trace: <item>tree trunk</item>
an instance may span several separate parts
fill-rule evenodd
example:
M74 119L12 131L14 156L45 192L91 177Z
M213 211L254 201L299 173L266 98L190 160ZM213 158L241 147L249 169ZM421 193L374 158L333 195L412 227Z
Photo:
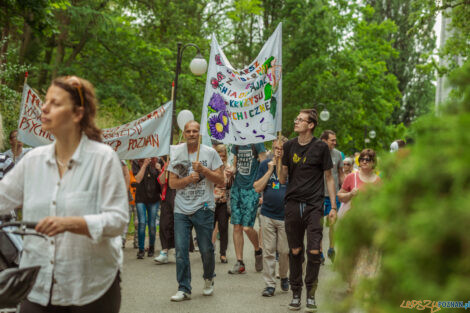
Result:
M10 33L10 24L8 20L2 31L1 37L1 41L5 41L2 44L0 52L0 69L1 69L6 65L7 59L7 53L9 41L8 37ZM2 78L0 82L1 84L5 84L5 80Z
M54 79L58 76L59 68L62 64L64 59L66 45L66 41L68 34L67 25L68 27L69 21L69 20L65 14L66 13L61 13L59 16L60 26L59 24L60 33L58 37L57 44L56 54L55 57L54 66L52 74L52 79Z
M38 88L42 88L47 82L46 80L47 80L49 74L49 70L48 68L51 62L54 45L55 41L54 37L51 37L48 42L48 43L44 59L44 64L43 68L40 73L38 85Z
M26 13L24 20L23 28L23 32L21 45L19 53L19 64L24 64L25 59L27 50L31 41L32 33L32 29L29 23L34 18L33 13L29 12L30 13Z

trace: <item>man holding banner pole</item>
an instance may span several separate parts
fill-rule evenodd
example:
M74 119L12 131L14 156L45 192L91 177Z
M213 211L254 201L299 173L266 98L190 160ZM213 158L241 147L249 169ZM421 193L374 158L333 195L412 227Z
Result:
M186 143L171 147L170 162L168 169L170 173L169 180L169 187L176 190L174 213L174 222L176 257L177 280L179 285L177 293L171 297L171 301L181 301L191 299L191 276L189 256L189 238L192 228L195 228L204 271L203 277L205 281L202 295L209 296L213 294L214 286L213 278L215 265L214 248L211 240L214 222L214 211L215 207L214 194L214 184L224 184L224 179L222 168L223 164L218 154L213 148L203 145L198 148L200 125L195 121L189 121L184 128L184 136Z
M318 283L318 277L321 260L320 253L322 237L322 227L324 192L324 180L325 180L331 202L330 218L335 218L337 209L336 202L335 185L331 170L333 166L328 145L312 135L318 123L317 112L313 109L303 109L294 121L294 130L299 136L286 142L283 146L282 168L278 175L280 184L285 184L289 176L289 183L287 187L285 198L285 227L290 251L289 256L290 281L293 297L289 306L289 310L300 310L301 306L302 278L302 266L306 251L307 257L307 265L305 279L305 283L307 291L307 302L305 310L309 312L316 312L317 308L315 300L315 294ZM307 236L307 246L303 245L305 232Z

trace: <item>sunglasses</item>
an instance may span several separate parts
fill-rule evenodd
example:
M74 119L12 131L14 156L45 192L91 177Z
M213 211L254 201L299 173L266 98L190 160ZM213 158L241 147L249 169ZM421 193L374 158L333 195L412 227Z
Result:
M344 166L351 166L351 164L349 163L344 163Z
M372 159L368 158L359 158L359 162L366 162L367 163L372 162Z

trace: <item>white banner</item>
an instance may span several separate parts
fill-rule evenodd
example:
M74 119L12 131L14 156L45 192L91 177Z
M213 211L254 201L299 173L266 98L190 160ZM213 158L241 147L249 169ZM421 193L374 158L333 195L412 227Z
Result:
M172 100L164 105L137 120L118 127L105 129L103 131L103 142L111 146L118 154L120 159L128 160L167 155L169 154L170 141L172 124Z
M21 105L20 117L18 124L18 140L30 146L34 147L51 143L54 139L53 135L46 131L42 130L41 115L41 111L42 101L34 90L26 84L24 84Z
M265 44L256 59L245 69L233 69L219 45L214 34L212 38L211 49L201 122L201 132L204 137L218 140L226 144L235 144L240 145L258 143L276 139L276 131L282 130L282 24L280 24Z
M103 142L111 146L117 153L121 160L136 159L166 155L169 154L170 141L172 121L172 102L170 101L146 115L136 120L118 127L103 129ZM42 130L42 124L40 120L42 100L39 97L26 83L23 90L21 112L18 125L18 139L28 145L34 147L48 144L53 142L54 138L49 132Z

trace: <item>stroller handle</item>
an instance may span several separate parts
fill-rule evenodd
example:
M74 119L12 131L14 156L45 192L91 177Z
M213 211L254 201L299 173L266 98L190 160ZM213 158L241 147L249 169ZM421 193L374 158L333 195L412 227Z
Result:
M5 227L12 227L10 226L19 227L24 227L30 229L35 229L35 228L37 224L36 222L27 222L17 221L15 222L9 222L1 224L0 225L0 229L4 228Z

